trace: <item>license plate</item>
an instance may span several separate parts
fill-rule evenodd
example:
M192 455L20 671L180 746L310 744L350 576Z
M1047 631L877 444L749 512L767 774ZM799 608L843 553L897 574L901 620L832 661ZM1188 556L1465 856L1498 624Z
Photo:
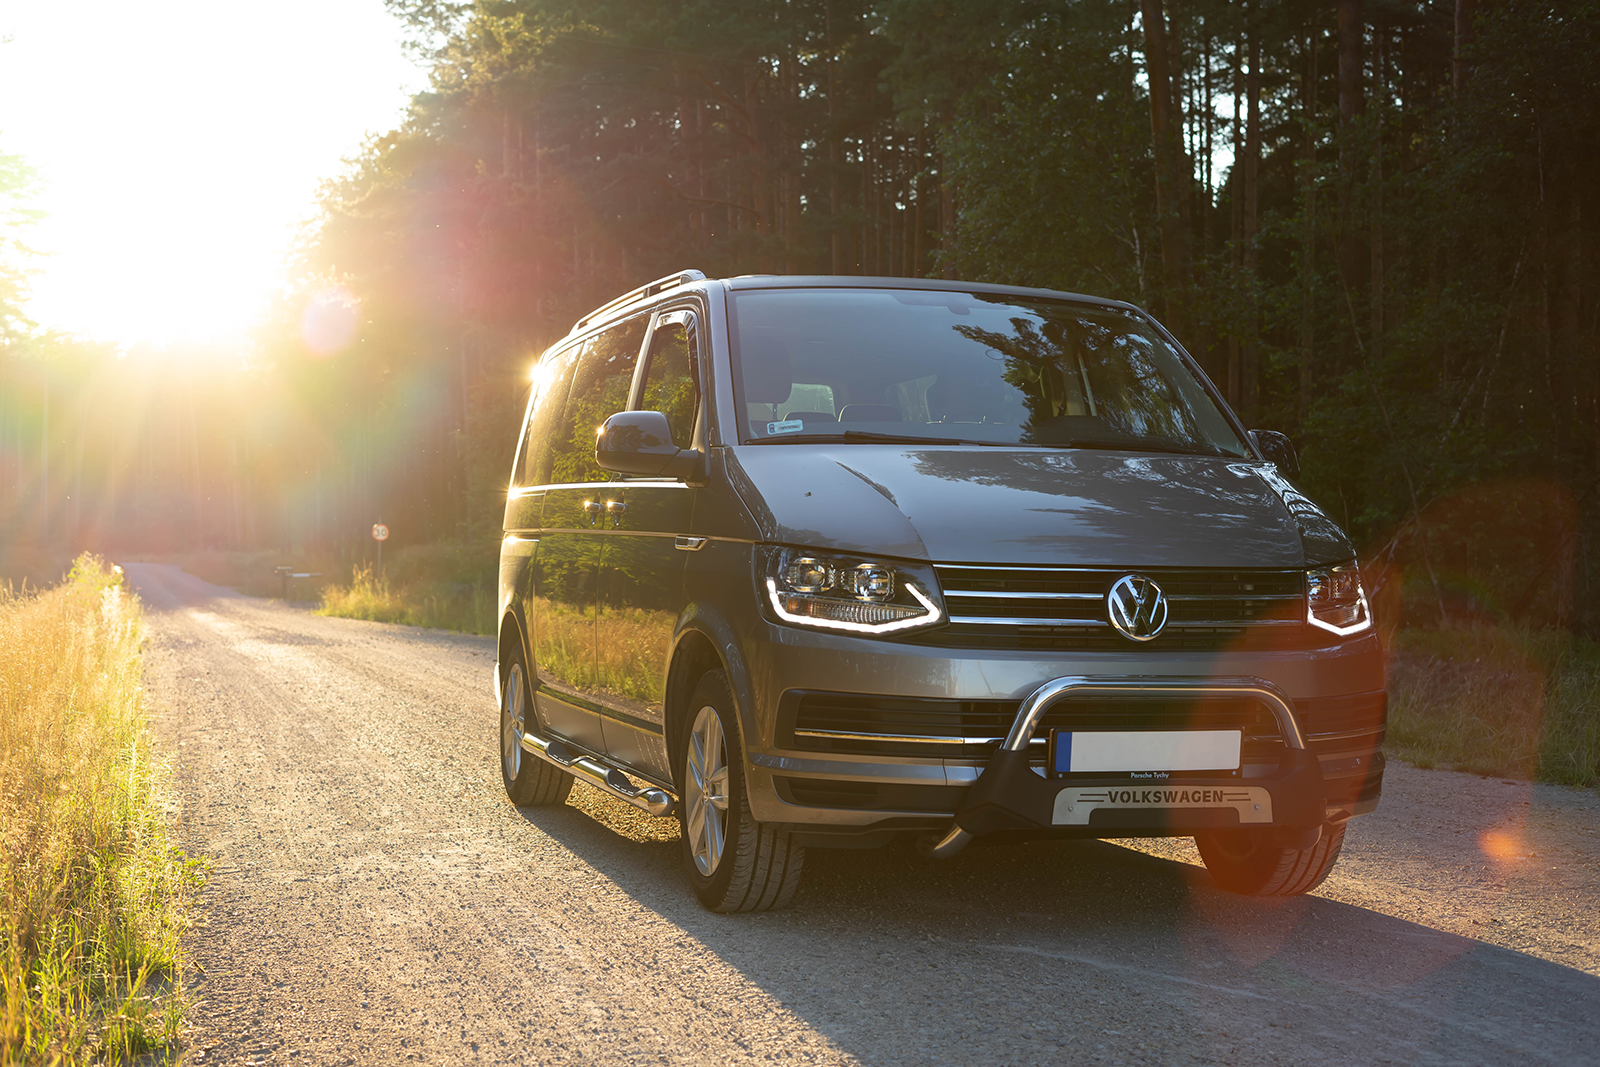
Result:
M1049 766L1053 774L1235 770L1239 768L1242 739L1241 730L1119 731L1056 731L1050 737Z
M1066 788L1057 793L1052 819L1055 825L1088 825L1092 811L1099 809L1191 809L1230 808L1237 812L1240 824L1268 823L1272 821L1271 794L1263 787L1173 785L1169 786L1151 786Z

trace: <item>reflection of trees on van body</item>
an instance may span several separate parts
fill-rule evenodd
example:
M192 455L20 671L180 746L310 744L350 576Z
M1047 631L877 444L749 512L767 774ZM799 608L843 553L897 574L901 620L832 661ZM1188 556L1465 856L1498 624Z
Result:
M626 408L629 390L645 327L645 319L636 316L597 335L585 344L558 429L554 432L552 482L561 484L610 481L614 475L595 464L593 455L597 430L607 417Z
M545 679L571 684L573 680L594 678L592 689L659 706L663 698L663 680L652 665L660 662L659 650L668 646L676 620L670 612L628 607L602 609L598 620L606 639L596 648L596 618L588 609L536 596L532 602L539 636L537 668Z
M532 603L536 636L536 668L544 680L571 685L583 685L591 678L595 646L594 615L588 608L535 596Z
M682 583L681 555L675 561L680 564L675 571L662 572L662 559L651 539L613 535L605 538L603 603L621 603L649 609L670 608L681 603Z
M641 410L661 411L668 419L674 443L681 447L688 447L691 442L697 399L695 384L689 377L671 377L659 382L652 378L646 385L641 402Z
M1119 457L1093 451L1031 453L975 453L930 451L910 453L917 472L933 477L1063 498L1063 531L1069 521L1087 536L1118 538L1129 535L1131 522L1145 538L1166 537L1175 545L1187 540L1192 529L1214 523L1234 530L1235 539L1257 538L1266 546L1276 532L1266 528L1255 534L1247 520L1273 499L1272 490L1253 476L1235 474L1228 463L1207 457ZM1110 501L1128 501L1120 507Z
M551 481L558 484L609 481L614 475L596 464L593 455L597 430L608 416L624 409L626 405L629 379L618 376L605 379L604 386L597 394L581 397L574 395L567 404L563 425L554 450Z
M593 599L601 549L598 540L568 538L559 548L543 551L539 557L537 594L565 603L582 603Z
M1001 378L1021 392L1029 417L1020 438L1024 443L1058 443L1078 436L1095 438L1094 418L1114 432L1134 436L1201 442L1205 437L1184 399L1163 374L1153 353L1154 340L1092 317L1049 318L1041 325L1024 317L1012 317L1013 334L963 324L952 327L956 332L1005 356L1006 365Z
M662 663L676 623L673 612L628 606L602 606L599 613L601 640L598 647L597 689L660 707L664 698L664 677L657 668Z

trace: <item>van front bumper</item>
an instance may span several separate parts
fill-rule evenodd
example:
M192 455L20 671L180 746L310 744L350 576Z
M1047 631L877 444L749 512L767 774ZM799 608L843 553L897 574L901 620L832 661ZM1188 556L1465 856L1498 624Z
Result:
M1074 827L1111 834L1135 831L1177 833L1246 826L1275 827L1285 842L1305 847L1314 844L1327 817L1327 794L1319 761L1308 749L1289 700L1271 684L1256 678L1156 679L1107 680L1065 676L1043 684L1024 701L1001 749L991 758L954 813L953 825L929 851L940 856L955 854L972 837L998 831ZM1286 749L1275 773L1247 780L1158 772L1123 773L1117 776L1042 777L1033 769L1028 750L1045 712L1058 701L1082 697L1195 699L1249 696L1269 708L1276 719Z
M1381 688L1293 701L1278 684L1256 675L1131 675L1109 674L1062 676L1028 687L1006 733L962 758L930 758L852 751L820 752L799 747L791 694L776 703L777 750L751 752L752 802L762 820L787 824L817 845L877 844L894 834L958 830L964 835L1080 837L1184 836L1230 827L1270 827L1286 844L1315 840L1320 828L1375 809L1381 789L1384 694ZM1269 756L1257 744L1239 771L1047 775L1045 714L1056 702L1199 701L1242 697L1271 712L1280 739ZM881 701L884 697L835 695L846 700ZM1371 663L1365 653L1339 666ZM1381 663L1368 677L1381 684ZM843 736L866 741L875 735L863 733ZM1359 684L1362 672L1341 670ZM896 729L887 722L862 729ZM878 735L891 746L901 738Z

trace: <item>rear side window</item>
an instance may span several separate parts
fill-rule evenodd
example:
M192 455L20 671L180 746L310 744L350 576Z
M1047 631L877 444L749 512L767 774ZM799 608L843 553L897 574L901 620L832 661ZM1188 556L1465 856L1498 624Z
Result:
M612 414L627 409L631 384L647 320L637 316L599 334L584 343L560 420L550 432L551 466L550 483L557 484L609 481L613 474L594 462L595 435L602 422Z
M694 336L691 325L672 323L658 326L652 336L639 410L659 411L666 415L671 428L673 442L680 448L691 448L695 419L700 397L693 356Z

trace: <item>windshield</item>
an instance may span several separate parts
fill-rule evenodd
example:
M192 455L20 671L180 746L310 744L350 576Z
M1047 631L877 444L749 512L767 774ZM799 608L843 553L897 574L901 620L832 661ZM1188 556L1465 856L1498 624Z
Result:
M1245 456L1248 450L1187 365L1142 316L1113 308L987 293L870 289L741 290L732 294L730 322L738 396L747 416L744 441L894 441L1123 449Z

